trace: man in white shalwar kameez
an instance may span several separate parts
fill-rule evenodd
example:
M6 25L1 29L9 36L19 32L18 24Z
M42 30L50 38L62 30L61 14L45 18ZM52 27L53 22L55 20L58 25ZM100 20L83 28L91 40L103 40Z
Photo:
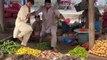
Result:
M51 1L49 0L45 0L45 5L43 6L35 12L35 15L38 15L41 11L43 13L42 16L43 21L42 26L42 30L40 34L41 37L45 35L45 33L51 33L52 36L51 41L51 46L53 50L54 48L54 51L56 46L57 40L57 33L56 35L57 30L57 26L56 19L57 21L56 17L60 18L61 16L64 20L64 18L57 9L54 8L56 7L51 6Z
M26 22L29 20L30 16L29 12L30 13L29 9L30 11L30 7L34 4L34 1L32 0L27 0L27 3L25 5L21 7L18 13L17 18L15 24L15 28L13 34L13 38L17 38L22 41L21 44L21 45L26 46L30 36L32 32L32 27Z

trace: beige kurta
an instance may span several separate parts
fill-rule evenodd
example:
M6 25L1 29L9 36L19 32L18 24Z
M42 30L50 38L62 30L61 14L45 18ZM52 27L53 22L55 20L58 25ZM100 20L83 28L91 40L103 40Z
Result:
M18 13L17 18L15 24L15 28L13 33L13 37L16 38L20 37L24 38L20 40L22 40L22 45L26 45L30 36L32 32L32 29L30 25L28 23L27 25L28 18L27 20L27 15L29 12L29 8L25 5L21 7Z
M43 13L42 16L43 21L42 26L42 30L40 34L42 37L44 34L45 33L51 33L52 37L51 41L51 45L52 47L56 47L57 39L57 34L56 36L57 28L56 16L60 17L58 16L60 16L60 12L56 9L53 7L52 6L49 10L48 8L48 12L47 9L45 7L41 7L40 9L36 11L36 15L38 15L41 11Z

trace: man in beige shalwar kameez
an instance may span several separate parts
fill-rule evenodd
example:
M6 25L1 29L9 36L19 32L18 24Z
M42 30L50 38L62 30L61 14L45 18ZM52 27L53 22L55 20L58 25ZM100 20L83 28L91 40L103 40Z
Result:
M30 16L30 11L29 11L31 6L34 4L34 0L27 0L27 3L25 5L21 7L18 13L17 18L15 24L15 28L13 34L13 38L17 38L22 41L21 44L21 45L26 46L30 36L32 32L32 27L26 22L29 20Z

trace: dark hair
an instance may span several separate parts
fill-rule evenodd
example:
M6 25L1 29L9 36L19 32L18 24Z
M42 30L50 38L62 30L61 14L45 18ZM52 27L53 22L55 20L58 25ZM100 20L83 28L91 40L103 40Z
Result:
M45 0L45 3L51 3L51 0Z
M27 0L27 2L30 2L33 6L34 4L34 0Z

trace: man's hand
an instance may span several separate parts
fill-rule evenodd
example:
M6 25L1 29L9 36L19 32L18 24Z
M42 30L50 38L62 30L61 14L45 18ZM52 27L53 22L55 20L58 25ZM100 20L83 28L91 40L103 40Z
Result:
M64 17L61 13L60 15L60 19L66 20L65 19Z
M65 21L65 19L63 15L61 13L58 17L57 15L57 19L61 21Z
M33 15L31 13L28 13L26 18L29 18Z
M31 12L33 13L28 13L26 18L30 18L31 16L35 16L35 12Z
M32 12L31 15L35 15L36 12Z

